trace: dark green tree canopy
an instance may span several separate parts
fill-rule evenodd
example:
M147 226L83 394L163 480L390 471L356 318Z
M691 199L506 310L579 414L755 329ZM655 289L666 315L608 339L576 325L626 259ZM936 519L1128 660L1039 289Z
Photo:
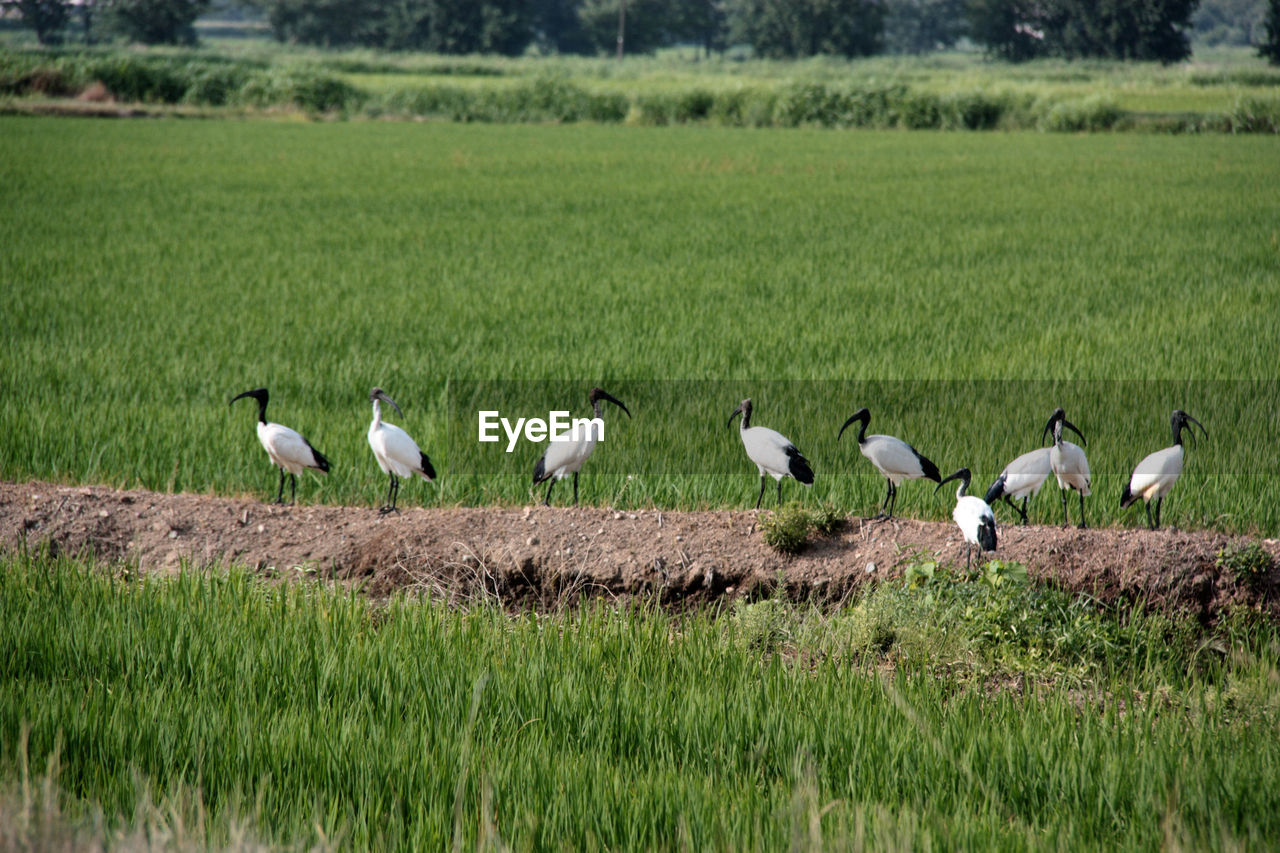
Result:
M728 9L732 39L751 44L758 54L766 57L787 58L829 54L850 57L874 54L881 51L884 27L884 8L878 0L734 0Z
M109 27L132 41L148 44L193 44L196 40L193 23L208 8L208 0L108 0L100 5L105 10Z
M69 20L69 9L70 3L65 0L3 0L0 4L0 9L7 11L17 11L21 16L24 25L35 31L38 41L42 44L56 44L61 42L63 31Z
M1090 57L1175 62L1190 56L1190 20L1199 0L969 0L970 36L994 54L1015 62L1039 56L1074 58Z
M1259 48L1259 55L1269 60L1270 64L1280 65L1280 0L1269 0L1267 13L1264 23L1264 39Z

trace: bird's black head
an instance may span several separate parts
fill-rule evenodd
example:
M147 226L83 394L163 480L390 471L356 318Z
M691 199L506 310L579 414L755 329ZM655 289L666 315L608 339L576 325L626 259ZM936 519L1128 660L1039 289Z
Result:
M1052 414L1042 433L1042 444L1046 435L1051 436L1055 444L1060 440L1063 428L1071 429L1081 439L1081 444L1087 446L1087 441L1078 428L1065 418L1065 411L1061 408L1057 408Z
M967 467L963 467L939 482L935 489L935 494L946 483L953 480L959 480L963 482L960 491L961 496L966 493L971 483L971 472Z
M398 405L379 387L375 387L370 391L369 399L371 403L375 403L380 400L387 403L393 407L397 413L404 416Z
M742 426L743 430L749 428L750 419L752 410L752 400L749 398L743 400L733 412L727 422L726 427L732 425L734 418L741 414L743 418Z
M1193 417L1181 410L1174 410L1172 414L1171 423L1174 440L1175 445L1181 444L1181 432L1185 427L1192 440L1193 447L1195 443L1194 430L1188 426L1189 423L1194 424L1200 428L1203 435L1207 440L1207 432L1201 423Z
M241 393L232 398L229 405L242 398L249 397L256 399L259 405L259 419L262 423L266 423L265 415L265 411L268 401L268 392L266 388L262 387Z
M842 426L836 438L839 440L846 428L855 422L861 422L858 438L859 444L865 440L865 430L869 424L870 416L869 410L864 407L855 412Z
M631 415L626 406L619 400L601 388L595 386L589 393L589 401L594 408L598 405L598 401L602 400L606 400L614 404L627 414L630 419Z

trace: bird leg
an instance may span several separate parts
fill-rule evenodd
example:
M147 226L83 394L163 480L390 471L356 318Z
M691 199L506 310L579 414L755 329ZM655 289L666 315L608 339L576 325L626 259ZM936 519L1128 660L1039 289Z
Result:
M892 481L889 481L891 497L888 512L888 519L892 520L894 508L896 507L896 498L898 491L897 487L893 483Z
M1163 497L1157 498L1155 517L1155 527L1152 529L1158 529L1160 525L1160 512L1162 504Z
M777 481L777 503L780 507L781 503L781 484L782 480L780 477Z
M1084 503L1083 500L1084 496L1082 491L1078 492L1080 504L1080 520L1079 529L1086 529L1087 525L1085 519ZM1065 496L1064 501L1065 503Z
M1149 501L1144 501L1148 523L1149 530L1155 530L1156 528L1155 524L1152 519L1151 507Z
M578 472L575 471L573 475L573 488L574 492L573 505L576 506L578 505Z
M1063 512L1063 527L1069 526L1069 522L1067 508L1067 504L1066 489L1061 489L1060 494Z
M893 486L892 481L887 479L887 489L885 498L881 505L880 512L872 519L875 520L883 519L887 517L891 517L891 511L886 515L886 509L889 505L890 500L893 495Z
M278 505L283 505L283 488L285 480L285 469L279 468L280 472L278 496L274 503Z
M1024 526L1028 524L1027 506L1029 498L1024 497L1023 503L1021 509L1018 510L1021 516L1021 521ZM1016 505L1014 509L1017 509Z
M291 496L290 505L296 505L296 475L290 473Z
M766 478L764 474L761 475L761 485L755 509L759 510L761 505L762 500L766 485Z
M551 477L549 485L544 499L544 506L550 506L549 502L551 493L556 481L555 477Z
M389 484L387 500L386 504L380 508L380 514L386 514L397 511L395 506L398 489L398 485L397 480L394 474L389 474Z

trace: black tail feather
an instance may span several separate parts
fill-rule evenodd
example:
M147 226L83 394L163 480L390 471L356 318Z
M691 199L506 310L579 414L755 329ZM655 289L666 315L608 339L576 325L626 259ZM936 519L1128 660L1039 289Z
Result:
M985 502L990 505L994 505L995 502L1005 494L1004 489L1006 482L1006 477L1003 473L991 486L988 490L985 496Z
M995 551L997 548L997 536L994 523L989 519L984 519L980 524L977 531L977 537L980 545L984 551Z
M436 473L428 457L425 453L420 453L421 457L420 465L420 469L427 478L429 480L434 480Z
M1123 491L1120 504L1121 508L1126 508L1132 504L1138 497L1130 491L1130 485L1126 484Z
M314 459L314 464L308 467L314 468L326 473L330 471L330 463L327 458L307 442L307 446L312 452Z
M537 460L533 476L533 484L536 485L544 481L548 478L545 468L545 454Z
M786 451L789 460L788 469L790 474L799 482L806 485L812 485L814 481L814 474L807 459L793 446L789 446Z
M915 453L924 473L924 477L935 482L941 482L941 475L936 465L917 451L914 447L911 447L912 452Z

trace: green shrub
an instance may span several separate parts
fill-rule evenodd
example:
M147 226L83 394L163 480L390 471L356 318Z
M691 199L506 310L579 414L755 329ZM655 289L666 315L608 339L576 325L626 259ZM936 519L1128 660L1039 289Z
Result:
M1098 95L1089 96L1050 104L1039 123L1040 130L1060 132L1093 132L1112 129L1123 113L1110 97Z
M812 525L812 520L807 510L797 504L789 504L766 516L760 525L763 539L770 546L787 554L795 554L802 548Z
M1273 134L1280 133L1280 97L1244 97L1237 100L1229 112L1227 118L1231 133L1260 133Z
M750 603L740 597L734 603L731 621L736 629L735 637L749 647L768 652L775 651L792 636L793 610L785 599L778 597L770 598Z
M1259 542L1251 541L1232 545L1218 551L1216 561L1219 568L1230 573L1241 582L1250 587L1258 586L1266 577L1272 568L1272 558Z

